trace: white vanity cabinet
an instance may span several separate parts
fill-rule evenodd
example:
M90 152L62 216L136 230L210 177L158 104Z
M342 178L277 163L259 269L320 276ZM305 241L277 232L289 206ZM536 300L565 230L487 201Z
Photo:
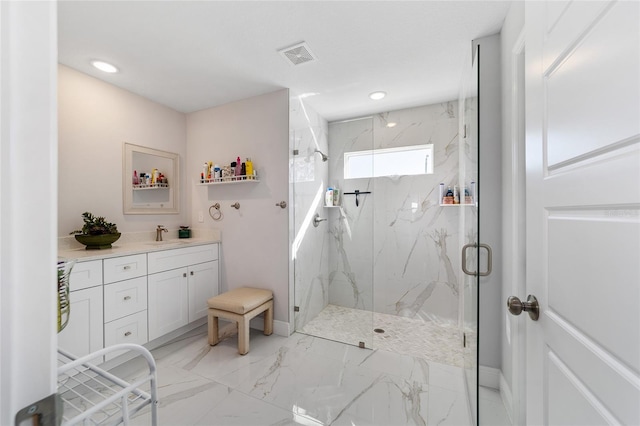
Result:
M148 253L148 297L149 339L152 340L179 328L198 319L205 317L207 312L207 299L218 294L218 244L203 245Z
M180 248L161 250L148 252L144 251L116 256L112 252L103 258L97 253L91 260L79 261L73 267L69 281L71 310L69 322L64 330L58 334L58 346L76 356L82 356L106 347L121 343L144 344L188 324L207 317L207 299L218 294L219 276L219 243L206 243L198 245L186 245ZM72 258L72 254L64 257Z
M103 316L102 259L85 262L79 262L74 265L69 279L71 311L68 324L58 335L58 346L77 356L83 356L103 348Z
M121 343L145 344L148 340L147 305L147 254L142 254L103 259L104 275L104 338L105 346L110 346Z

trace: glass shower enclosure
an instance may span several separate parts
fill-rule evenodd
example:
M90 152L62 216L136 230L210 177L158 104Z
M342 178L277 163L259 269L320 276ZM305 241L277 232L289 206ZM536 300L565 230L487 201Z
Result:
M478 237L478 86L477 61L469 65L463 79L459 98L448 102L387 112L336 122L328 123L306 106L303 98L291 97L290 167L291 201L291 297L294 301L291 314L297 332L367 349L390 351L414 358L435 371L455 371L466 389L471 422L477 424L477 379L478 275L466 275L463 270L478 271L477 245ZM449 205L443 194L450 186L456 193L455 201ZM408 163L419 158L416 172ZM328 198L327 190L337 190L339 194ZM393 166L394 158L400 158L401 167Z

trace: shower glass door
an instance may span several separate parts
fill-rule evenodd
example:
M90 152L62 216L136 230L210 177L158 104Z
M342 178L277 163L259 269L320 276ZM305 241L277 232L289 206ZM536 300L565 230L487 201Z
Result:
M478 424L478 306L479 260L478 252L479 232L479 115L479 69L480 51L478 46L474 51L472 63L463 79L461 95L459 104L461 120L459 160L459 171L461 194L470 205L462 206L460 210L460 247L462 247L463 270L461 271L462 283L462 319L464 375L471 415L473 424Z
M368 192L372 179L352 179L345 175L344 153L371 150L373 137L371 118L332 123L327 123L305 106L302 99L291 97L291 173L293 218L292 241L294 319L296 332L372 349L373 341L373 194L357 194L356 192ZM327 199L327 188L337 188L341 194L332 201Z

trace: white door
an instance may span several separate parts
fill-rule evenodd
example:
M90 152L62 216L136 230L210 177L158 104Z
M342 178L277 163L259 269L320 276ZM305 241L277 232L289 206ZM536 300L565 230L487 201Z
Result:
M535 323L524 312L520 320L526 322L527 346L526 398L527 425L640 424L640 54L640 2L562 2L526 2L526 67L527 293L535 295L540 303L540 319Z

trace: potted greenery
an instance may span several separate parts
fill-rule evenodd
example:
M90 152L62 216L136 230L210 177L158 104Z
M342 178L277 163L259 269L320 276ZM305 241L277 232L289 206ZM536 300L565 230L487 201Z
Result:
M97 217L88 211L82 214L84 224L81 230L74 230L69 234L74 234L77 241L85 245L87 250L94 249L105 249L112 248L112 243L118 240L121 234L119 233L116 225L112 223L106 222L105 217Z

